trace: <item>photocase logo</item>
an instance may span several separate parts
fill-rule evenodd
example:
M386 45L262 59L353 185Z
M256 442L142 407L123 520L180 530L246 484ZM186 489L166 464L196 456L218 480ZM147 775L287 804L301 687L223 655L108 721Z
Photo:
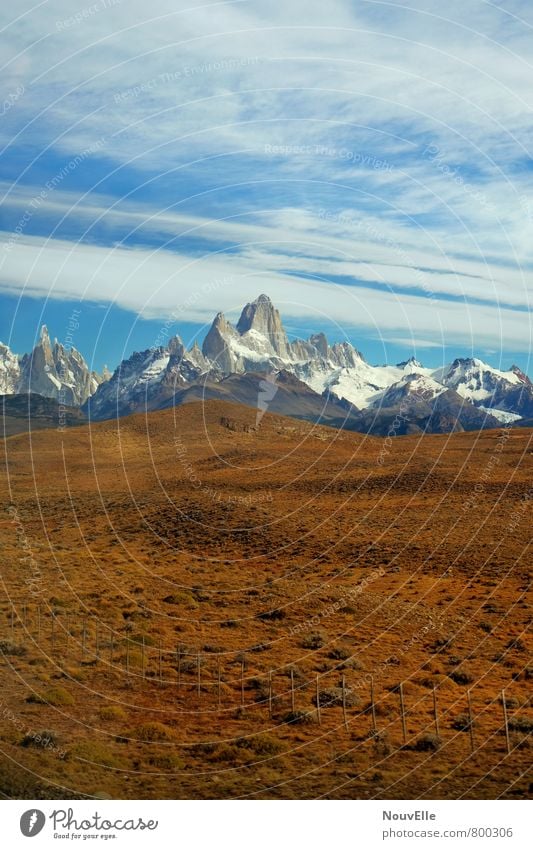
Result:
M45 824L46 818L44 813L37 809L31 809L22 814L20 821L20 828L23 835L27 837L33 837L40 833Z
M278 374L277 372L267 373L264 379L260 381L257 403L256 427L258 426L265 413L267 410L270 403L274 398L278 390L277 382Z

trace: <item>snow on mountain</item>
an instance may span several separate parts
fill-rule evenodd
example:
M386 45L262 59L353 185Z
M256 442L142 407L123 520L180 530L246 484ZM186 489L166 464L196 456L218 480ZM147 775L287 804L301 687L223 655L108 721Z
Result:
M521 415L490 407L486 407L482 405L478 405L478 409L479 409L491 415L499 421L505 424L509 424L519 420L523 417Z
M83 357L75 348L62 346L57 340L51 343L47 328L44 324L41 329L39 341L31 353L18 357L6 346L0 344L0 394L10 395L30 392L55 399L66 405L80 406L94 392L106 377L90 371Z
M521 381L517 374L511 371L503 372L490 366L475 358L458 358L447 368L436 370L433 376L440 378L440 382L444 385L454 389L463 397L474 402L480 402L492 397L499 383L504 381L511 385L519 385Z
M187 351L180 338L176 336L171 339L166 347L159 347L136 353L122 362L107 382L99 387L97 392L86 402L85 407L93 418L105 418L122 415L147 409L155 409L161 406L178 391L196 381L203 375L211 374L213 370L211 363L204 356L197 345ZM220 379L220 371L215 373Z
M16 394L20 376L20 367L18 357L12 353L9 347L0 342L0 394L5 395Z
M377 397L372 401L370 406L379 408L400 406L420 402L429 402L448 390L445 387L426 374L415 373L405 374L399 380L388 387L383 393L379 393Z
M106 371L102 376L90 372L81 354L72 348L67 349L55 341L52 346L45 326L33 352L19 358L0 343L0 394L31 392L59 399L66 404L85 405L94 418L105 418L169 404L177 393L208 379L210 386L232 375L288 373L320 395L338 399L347 410L351 406L374 417L377 411L408 409L419 419L434 415L427 407L433 405L443 422L456 421L461 405L466 406L463 425L473 427L486 419L492 427L496 421L509 422L533 416L533 383L517 367L503 372L475 358L459 358L449 365L435 369L426 368L413 357L394 365L372 366L355 347L346 341L330 345L324 333L314 333L307 339L288 339L278 311L265 294L244 307L235 326L221 312L216 315L200 349L196 343L188 351L178 336L172 337L166 346L135 353L121 363L112 376Z

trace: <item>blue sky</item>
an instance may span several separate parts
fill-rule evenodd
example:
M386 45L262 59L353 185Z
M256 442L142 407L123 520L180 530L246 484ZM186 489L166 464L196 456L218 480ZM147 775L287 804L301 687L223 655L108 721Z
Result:
M3 104L0 108L0 338L19 353L30 348L42 320L61 341L71 307L82 310L76 345L97 368L154 344L159 328L169 320L187 342L203 334L218 309L235 318L244 304L266 291L278 306L291 336L324 329L333 340L348 338L373 362L398 361L414 353L430 366L471 353L505 369L515 362L530 374L533 177L531 162L533 87L533 10L528 2L435 2L412 0L407 7L397 2L292 0L287 5L256 2L183 3L106 0L83 4L59 0L3 10L0 24Z

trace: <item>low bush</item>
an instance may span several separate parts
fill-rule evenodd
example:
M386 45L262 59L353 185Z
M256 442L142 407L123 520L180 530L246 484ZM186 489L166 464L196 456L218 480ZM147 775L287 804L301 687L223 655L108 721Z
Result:
M121 707L117 705L112 705L108 706L102 707L99 713L101 719L105 721L122 721L126 719L127 715Z
M343 692L341 687L332 687L319 691L318 700L320 707L335 707L342 706L343 702ZM346 707L358 707L361 703L360 697L352 690L346 688L344 696ZM316 707L317 701L316 694L313 698L313 703Z
M452 670L449 674L450 679L456 683L460 685L466 685L472 683L474 680L474 676L466 669L463 667L456 669Z
M309 650L317 650L323 647L325 643L324 636L318 632L313 632L306 635L302 638L301 643L302 648Z
M469 716L466 714L460 714L453 719L452 724L452 728L462 732L466 732L470 730L471 725Z
M173 735L172 730L163 724L155 721L156 722L147 722L136 727L128 734L128 736L143 742L158 742L169 741L173 739Z
M281 722L287 724L311 724L315 722L316 718L312 712L307 712L300 710L295 710L287 713L281 718Z
M28 696L26 701L30 703L41 704L47 704L53 706L69 706L74 704L74 698L67 690L61 687L54 687L49 689L42 694L33 693Z
M414 750L423 752L432 751L436 751L442 746L442 740L437 735L430 733L426 733L419 737L413 746Z

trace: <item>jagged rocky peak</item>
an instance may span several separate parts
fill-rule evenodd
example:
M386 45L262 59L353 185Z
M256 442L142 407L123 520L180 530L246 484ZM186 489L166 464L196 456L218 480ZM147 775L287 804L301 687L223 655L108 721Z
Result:
M58 399L65 405L81 405L95 391L101 378L90 371L82 355L73 347L67 348L56 340L52 346L46 325L42 325L38 341L32 352L23 356L20 362L20 379L16 392L29 392Z
M330 356L334 363L342 368L354 368L365 361L362 353L355 348L348 342L345 341L344 342L336 343L330 348Z
M421 362L414 356L412 356L408 359L397 364L397 368L405 369L403 370L407 371L413 371L417 369L424 368Z
M225 373L229 373L234 370L234 358L228 347L228 340L238 335L232 325L226 319L223 313L219 312L215 317L210 329L205 338L202 347L202 353L205 358L211 361L214 367Z
M166 349L171 356L182 356L185 352L185 347L180 337L176 333L176 335L170 338L167 345L167 349Z
M320 332L321 333L314 334L309 337L309 341L311 345L315 348L324 359L327 359L329 351L328 341L324 333Z
M510 369L510 372L514 374L521 382L527 385L531 386L533 385L531 381L527 375L517 366L513 364Z
M275 353L282 358L290 357L290 346L278 312L267 295L262 294L254 301L245 305L237 324L237 330L241 336L252 331L256 331L268 339Z
M20 369L19 358L14 354L8 346L0 342L0 393L5 395L14 394L18 391L18 386L20 378Z

